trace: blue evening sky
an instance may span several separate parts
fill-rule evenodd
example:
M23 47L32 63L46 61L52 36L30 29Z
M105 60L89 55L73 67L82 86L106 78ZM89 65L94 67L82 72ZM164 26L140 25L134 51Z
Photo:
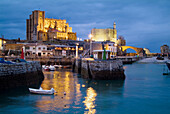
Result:
M90 34L92 28L105 28L112 27L114 21L116 22L118 35L122 35L126 39L127 45L139 47L144 48L149 48L153 52L160 52L160 46L166 44L170 46L170 0L1 0L0 5L0 38L3 34L5 38L10 39L15 39L19 37L22 39L26 39L26 19L28 19L33 10L41 10L46 11L46 18L66 19L69 24L73 29L73 32L77 32L77 36L84 39L88 38L88 34Z

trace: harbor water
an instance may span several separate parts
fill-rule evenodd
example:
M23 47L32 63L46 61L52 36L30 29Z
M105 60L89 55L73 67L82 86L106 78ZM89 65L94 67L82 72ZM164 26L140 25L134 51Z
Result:
M21 113L28 114L51 113L53 114L68 113L72 114L76 113L81 114L85 113L90 114L136 114L170 114L170 99L169 101L170 93L170 75L162 75L164 69L166 69L165 64L143 64L136 63L129 65L124 65L125 73L126 77L125 81L105 80L93 80L83 79L75 73L71 72L71 69L58 69L55 71L49 71L51 72L44 71L45 78L41 85L42 88L47 90L53 88L58 92L53 95L44 95L30 94L29 91L10 91L6 93L0 95L0 114L6 114L15 113L17 114ZM63 93L66 92L66 95Z

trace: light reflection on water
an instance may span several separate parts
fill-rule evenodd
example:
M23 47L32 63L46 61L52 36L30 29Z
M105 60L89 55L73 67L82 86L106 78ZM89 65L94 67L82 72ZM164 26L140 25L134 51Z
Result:
M42 112L48 112L52 110L53 111L64 112L66 112L69 111L65 109L69 109L73 103L74 101L75 105L74 108L82 108L77 106L81 103L81 101L80 99L82 95L80 89L81 86L80 85L78 82L78 78L73 77L73 73L69 71L65 71L63 72L59 71L55 71L53 72L44 72L45 79L41 85L42 88L47 90L53 88L54 88L57 93L55 96L44 96L39 100L36 103L36 107L38 107L41 113ZM66 92L66 95L64 95L64 92Z
M59 70L61 71L48 72L44 72L45 78L41 86L44 89L49 89L54 88L57 93L55 96L42 96L41 99L37 100L36 103L36 107L38 107L39 111L42 112L50 112L50 111L66 113L71 112L73 112L69 110L74 110L78 112L83 112L86 114L93 114L97 113L96 106L98 105L94 102L96 102L96 98L98 94L103 95L105 96L105 92L111 92L111 94L118 96L122 96L123 90L124 81L101 80L90 80L79 78L73 73L69 71L65 71ZM64 92L66 92L66 95L64 95ZM78 109L81 111L76 110Z
M96 99L95 98L97 95L96 91L91 87L90 86L87 90L87 96L85 97L85 101L82 102L85 103L86 108L85 109L89 111L85 111L85 114L95 114L96 112L95 105L95 101Z

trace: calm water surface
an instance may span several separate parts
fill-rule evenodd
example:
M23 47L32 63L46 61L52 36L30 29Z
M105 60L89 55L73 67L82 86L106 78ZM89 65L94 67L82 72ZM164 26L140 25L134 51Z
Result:
M114 113L115 114L149 114L170 114L170 76L162 76L164 64L138 64L136 63L131 65L126 65L124 66L126 77L125 81L115 81L93 80L88 80L80 78L76 73L72 73L70 69L65 70L59 69L54 72L44 72L45 79L40 86L44 89L49 89L53 87L58 93L54 95L41 95L31 94L27 91L18 92L20 91L15 91L0 95L0 113L17 113L15 114L22 113L36 113L34 114L43 113L78 113L82 114L84 113L91 114L95 113L108 114ZM63 93L66 92L66 95Z

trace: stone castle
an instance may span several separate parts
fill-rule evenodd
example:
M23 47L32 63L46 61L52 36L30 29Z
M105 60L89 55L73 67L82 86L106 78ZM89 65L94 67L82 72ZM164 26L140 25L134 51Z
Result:
M120 46L122 46L126 45L126 40L121 36L117 37L116 23L114 21L113 28L102 29L98 29L94 28L91 30L91 39L94 41L107 41L116 42L114 43Z
M93 35L92 40L99 41L109 41L116 42L117 40L117 36L116 23L114 22L113 26L113 30L112 28L103 29L99 29L93 28L91 31L92 37Z
M34 10L36 11L32 11L32 13L26 21L26 30L27 40L32 41L51 41L56 39L61 40L76 40L77 38L76 33L72 32L72 27L69 27L69 24L65 22L67 21L65 20L57 19L45 18L45 11L44 11Z

